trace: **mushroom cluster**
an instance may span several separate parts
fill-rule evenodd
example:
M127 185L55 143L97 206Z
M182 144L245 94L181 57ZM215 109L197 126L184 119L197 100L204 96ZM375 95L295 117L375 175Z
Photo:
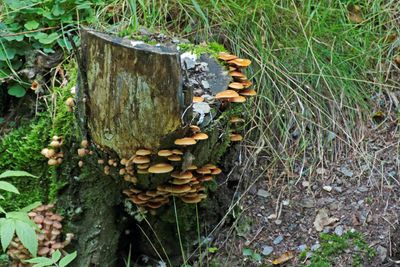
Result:
M89 155L93 155L93 151L91 151L87 148L89 148L89 141L87 140L82 140L81 143L81 148L77 149L77 152L78 156L83 158L84 157L89 154ZM81 167L84 165L83 159L78 162L78 166Z
M62 163L64 155L62 151L56 152L56 149L59 149L63 143L62 138L62 136L53 136L52 139L51 143L48 145L52 148L46 148L42 149L41 154L47 158L48 158L48 165L52 166L55 165Z
M28 213L28 217L41 229L42 233L35 228L39 245L37 255L43 257L50 257L56 250L60 250L65 255L66 253L62 249L69 244L74 236L72 233L66 233L64 242L61 240L62 226L62 216L52 212L55 208L55 204L50 204L46 205L42 205ZM31 265L25 265L20 261L25 260L33 257L25 247L24 247L18 237L14 236L7 250L7 254L13 259L13 266L20 267Z
M157 163L148 168L148 172L160 174L173 172L170 174L171 178L168 183L159 186L154 190L143 191L135 187L123 190L123 192L128 198L126 199L137 205L154 209L158 208L169 202L169 196L176 196L186 203L197 203L206 198L206 194L200 192L206 190L205 186L200 183L212 180L214 175L220 174L223 170L212 164L207 164L200 168L194 165L190 165L186 171L174 171L173 173L174 167L166 163ZM169 157L173 155L173 151L178 152L180 150L160 150L157 154L162 157Z

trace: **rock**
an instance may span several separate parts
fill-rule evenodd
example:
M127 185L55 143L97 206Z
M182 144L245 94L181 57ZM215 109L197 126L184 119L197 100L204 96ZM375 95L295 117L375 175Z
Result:
M289 200L283 200L282 202L283 206L288 206L290 202Z
M323 186L323 190L328 191L326 192L331 192L332 191L332 187L330 186Z
M303 181L302 184L303 187L309 187L310 183L307 181Z
M278 217L277 216L276 214L272 214L268 216L268 219L270 220L274 220Z
M269 255L273 252L274 248L271 246L266 246L262 249L264 250L261 252L264 256L268 256Z
M332 227L328 226L327 226L323 229L322 233L327 234L331 231Z
M311 247L311 251L315 251L321 247L321 245L320 244L316 244Z
M368 192L369 191L368 187L364 186L361 186L357 188L357 191L362 192Z
M337 192L340 193L344 192L343 191L342 187L336 187L332 188Z
M318 185L313 185L312 188L312 190L317 190L318 189Z
M185 52L180 56L181 58L181 62L182 66L185 66L186 63L186 69L190 69L194 68L196 63L197 57L196 55L189 52Z
M207 81L203 80L201 82L203 87L206 89L209 89L210 87L209 83Z
M258 196L266 198L270 196L271 194L268 192L262 189L259 189L257 193L257 197Z
M344 175L348 177L352 177L353 175L353 171L352 171L346 168L348 167L344 166L343 167L336 169Z
M276 226L277 225L280 225L282 222L282 220L279 220L279 219L275 221Z
M326 173L326 169L322 168L318 168L317 170L316 168L316 173L320 175L322 175Z
M343 227L339 225L340 226L335 227L334 232L337 236L342 236L343 234Z
M339 185L343 184L343 181L341 179L337 179L336 182L337 185Z
M305 244L303 244L299 246L298 247L297 249L301 252L306 249L307 249L307 245Z
M376 249L378 256L382 263L383 262L384 262L387 256L387 249L384 247L380 245L378 245Z
M276 245L282 242L283 238L283 236L279 235L278 237L274 239L273 244Z
M207 82L209 83L209 87L211 91L215 94L221 91L226 90L228 86L231 81L231 77L221 64L217 62L215 58L211 57L207 54L203 54L200 58L201 61L208 64L208 69L204 70L207 77Z

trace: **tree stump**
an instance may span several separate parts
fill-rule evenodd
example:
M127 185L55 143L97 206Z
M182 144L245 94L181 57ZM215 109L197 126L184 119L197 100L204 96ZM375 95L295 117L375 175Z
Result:
M143 192L156 190L171 181L171 172L159 174L149 173L137 174L138 168L135 164L131 182L125 177L129 167L122 165L120 160L133 160L138 149L146 149L151 151L149 166L159 163L169 163L178 174L194 164L199 167L209 163L216 164L229 144L230 118L239 111L229 104L221 114L221 103L215 101L215 108L205 113L192 113L192 98L193 94L186 69L181 66L181 54L174 44L160 45L151 45L132 40L113 37L97 31L82 29L82 43L76 99L76 116L79 127L79 138L69 143L71 154L66 160L75 164L58 169L58 179L70 182L61 192L58 206L63 209L69 223L67 230L75 234L75 240L67 249L78 250L78 257L72 266L121 266L121 251L129 251L129 244L133 246L132 251L157 255L147 239L149 238L160 254L162 246L173 262L173 257L180 254L179 242L177 233L175 211L177 210L183 246L188 249L197 236L195 224L196 204L186 204L177 195L169 197L169 202L157 209L146 207L138 212L133 204L127 204L122 191L131 188L139 189ZM231 79L227 71L212 58L206 56L211 63L214 82L211 90L213 94L226 90ZM199 141L193 146L177 146L174 140L192 135L189 125L198 122L201 131L208 135L208 139ZM206 207L208 212L202 224L215 223L221 212L221 202L205 200L199 204L199 208ZM164 149L180 149L183 153L180 161L170 161L156 153ZM92 153L81 158L74 153L80 146L80 140L89 140ZM147 221L136 222L131 215L145 216ZM216 186L215 181L206 182L207 190ZM82 161L81 168L74 167L78 161ZM166 261L165 255L161 253L162 260ZM105 163L99 164L100 159Z

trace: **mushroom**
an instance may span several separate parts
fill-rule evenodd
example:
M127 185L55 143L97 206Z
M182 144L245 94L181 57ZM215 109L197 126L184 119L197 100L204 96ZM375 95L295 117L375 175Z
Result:
M81 142L81 146L84 148L88 148L89 143L88 140L82 140Z
M49 146L54 147L61 147L61 143L59 141L55 141L53 140L49 145Z
M201 97L194 96L193 99L193 103L197 103L202 102L205 100L203 99L205 98Z
M132 161L133 163L138 164L143 164L148 163L150 162L150 158L146 156L135 156Z
M196 125L190 125L189 127L192 132L196 132L200 131L200 127Z
M212 170L211 173L213 175L217 175L221 173L223 171L219 168L216 168Z
M137 172L139 174L148 174L149 173L148 169L138 169Z
M72 111L72 108L75 104L74 98L71 97L67 99L65 103L69 108L68 111Z
M183 152L177 149L173 149L172 152L174 154L179 155L183 155Z
M243 139L241 135L239 134L233 134L231 135L230 136L230 141L239 141Z
M240 80L246 80L247 78L248 77L244 74L238 71L231 71L230 73L231 77L236 78Z
M236 92L232 90L227 90L220 92L215 95L215 99L224 99L228 98L239 97L239 94Z
M38 89L39 85L40 84L36 81L34 81L31 85L31 89L35 91Z
M192 138L196 140L204 140L208 139L208 135L204 133L197 133L192 136Z
M242 84L244 88L246 88L250 87L252 83L250 81L244 80L246 81L240 81L241 85Z
M169 156L167 159L170 161L181 161L182 160L180 156L178 155L172 154L174 155Z
M202 168L196 170L197 173L202 174L210 174L211 172L211 170L207 168L202 167Z
M230 121L232 123L240 122L244 122L244 119L236 117L232 117Z
M148 169L148 172L153 173L167 173L172 171L173 170L173 166L165 163L161 163L153 165Z
M203 199L197 196L196 197L192 197L182 196L181 199L183 202L191 204L202 202L200 201Z
M150 165L146 163L144 164L138 164L137 167L139 169L147 169L149 166Z
M174 180L170 181L171 184L178 185L187 184L191 182L191 179L172 179Z
M244 89L246 90L242 90L240 93L240 95L245 96L253 96L257 95L256 91L252 89Z
M48 161L48 165L51 166L57 165L58 163L57 159L50 158Z
M238 96L238 97L229 98L228 101L231 102L238 103L242 103L246 101L246 98L242 96Z
M80 157L84 157L87 153L87 149L83 148L78 148L80 149L77 149L78 156Z
M228 64L232 64L235 65L235 66L240 68L249 66L251 64L251 60L247 59L235 58L237 59L235 59L228 61Z
M235 89L238 90L245 88L243 87L245 86L241 83L237 82L233 82L229 84L229 88Z
M224 52L220 52L218 56L218 59L226 61L231 60L233 60L237 58L237 56L229 54L229 53Z
M158 156L165 157L171 156L173 153L171 150L161 150L157 152Z
M51 158L52 157L56 154L54 149L52 149L44 148L43 150L42 148L41 154L47 158Z
M176 172L171 173L171 177L179 179L189 179L193 177L193 174L189 171L184 172L180 173L179 171L174 171Z
M196 170L197 168L197 166L195 165L190 165L188 168L188 170Z
M189 145L193 145L197 143L197 142L194 138L186 137L184 138L176 139L174 143L177 145L181 145L184 146Z
M151 154L151 151L146 149L141 149L137 150L135 154L139 156L146 156Z
M97 163L101 165L105 163L106 162L102 159L100 159L96 162L99 162Z
M38 255L41 256L46 256L49 252L50 251L49 247L41 247L43 248L39 248L37 252Z
M81 167L85 164L84 163L83 161L79 161L78 164L79 167Z

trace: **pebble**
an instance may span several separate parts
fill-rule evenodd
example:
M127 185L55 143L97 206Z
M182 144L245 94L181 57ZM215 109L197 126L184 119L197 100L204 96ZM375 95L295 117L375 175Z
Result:
M288 206L290 202L289 200L283 200L282 203L284 206Z
M334 232L337 236L342 236L343 234L343 227L339 225L340 226L335 227Z
M276 220L275 223L276 225L280 225L282 222L282 220Z
M201 82L203 87L206 89L209 89L210 87L209 83L207 81L203 80Z
M327 234L331 231L332 227L328 226L327 226L323 229L322 233Z
M384 262L387 256L387 249L384 247L380 245L378 245L376 249L377 252L380 260L382 261L380 262Z
M261 208L262 210L266 208L264 206L260 206L260 210Z
M268 256L269 255L273 252L274 248L271 246L265 246L263 249L262 253L264 256Z
M282 242L283 238L283 236L279 235L278 237L274 239L273 243L276 245Z
M276 214L272 214L268 216L268 219L273 220L274 220L278 217L277 216Z
M341 179L337 179L336 182L337 185L339 185L343 184L343 181Z
M323 189L328 192L331 192L332 191L332 187L330 186L323 186Z
M307 249L307 245L305 244L301 244L303 245L298 246L298 250L301 252L306 249Z
M361 186L356 189L360 192L367 192L370 190L365 186Z
M305 181L303 181L302 184L303 187L309 187L310 183L311 182Z
M259 189L257 193L257 197L258 196L266 198L270 196L271 194L268 192L262 189Z
M360 200L356 203L359 205L363 205L364 201L365 200Z
M318 189L318 185L313 185L312 188L313 190L317 190Z
M343 191L342 187L334 187L334 190L339 193L342 193Z
M321 245L320 244L316 244L311 247L311 251L315 251L321 247Z
M340 167L342 168L338 168L338 172L339 171L344 175L348 177L352 177L353 175L353 171L349 170L345 167Z

